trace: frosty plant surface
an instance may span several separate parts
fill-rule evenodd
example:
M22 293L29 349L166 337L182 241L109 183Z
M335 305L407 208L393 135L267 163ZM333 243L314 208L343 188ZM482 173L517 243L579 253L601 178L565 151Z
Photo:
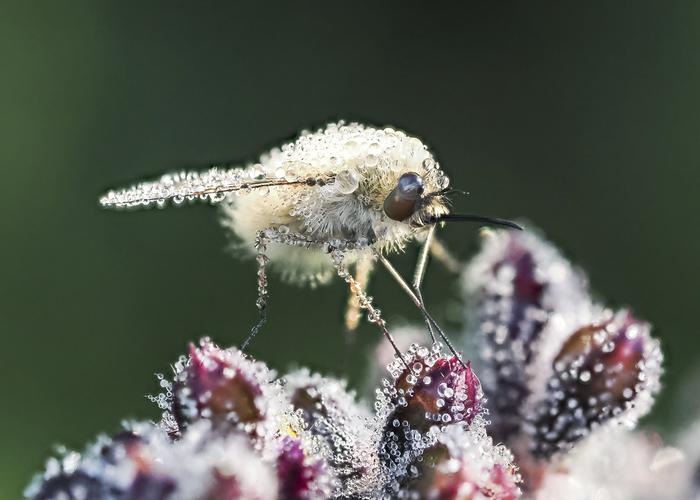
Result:
M664 446L654 435L634 430L640 417L649 411L660 385L662 354L649 326L627 310L613 312L591 300L584 276L564 259L555 248L533 234L501 231L485 233L482 249L463 270L465 324L461 347L473 362L462 363L440 345L405 344L418 332L426 339L424 328L395 332L403 357L382 365L384 376L376 391L373 408L355 396L342 380L326 377L303 368L282 375L234 348L223 348L203 338L175 363L172 376L159 376L163 393L150 397L163 411L160 422L129 422L114 437L101 436L81 453L61 451L25 489L28 499L340 499L371 498L440 499L615 499L692 498L699 493L692 480L700 455L700 449ZM386 357L386 346L379 346L378 358Z

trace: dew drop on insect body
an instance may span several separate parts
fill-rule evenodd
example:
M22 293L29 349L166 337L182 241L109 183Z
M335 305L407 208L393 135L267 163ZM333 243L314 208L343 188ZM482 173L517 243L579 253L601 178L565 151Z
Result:
M343 170L336 175L335 180L337 187L338 191L343 194L350 194L356 191L359 185L359 180L356 174L348 170Z

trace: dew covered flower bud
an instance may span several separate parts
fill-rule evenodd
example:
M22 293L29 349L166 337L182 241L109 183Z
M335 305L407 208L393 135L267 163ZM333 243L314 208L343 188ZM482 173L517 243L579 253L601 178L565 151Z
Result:
M455 356L447 357L435 349L431 350L414 344L409 350L406 356L411 372L404 368L401 372L397 372L392 386L384 392L391 398L394 409L389 416L389 427L405 427L422 432L427 431L431 426L462 422L468 425L478 413L482 405L482 392L480 382L468 363L464 365Z
M309 454L302 446L302 441L291 436L287 436L281 439L279 455L276 462L276 470L279 483L279 492L278 499L283 500L298 500L323 499L329 497L333 486L332 479L328 472L325 462L317 455Z
M510 500L520 497L520 489L518 485L520 478L510 453L503 445L495 445L487 434L483 425L476 425L466 429L459 426L452 425L439 435L435 444L425 450L421 460L414 463L410 468L412 476L401 488L397 494L398 498L407 498L443 500L466 500L489 499Z
M410 368L410 372L398 361L389 366L393 381L385 381L385 389L379 394L378 407L380 417L384 419L384 431L380 448L380 456L386 466L401 475L434 441L435 436L441 428L449 424L469 425L480 413L483 403L483 397L479 381L469 365L463 366L456 357L446 357L437 345L433 350L413 344L404 356Z
M152 498L156 499L167 498L176 488L176 480L171 476L155 470L153 458L147 450L147 441L153 431L148 424L138 424L139 432L130 430L122 432L111 438L101 436L81 454L60 449L60 458L52 458L47 461L46 470L42 475L36 476L25 492L25 496L36 500L71 499Z
M553 372L547 383L545 396L535 405L530 418L534 454L546 457L557 451L567 448L588 434L596 426L612 419L634 425L638 418L649 411L655 394L658 390L662 357L658 342L650 337L648 325L636 319L627 311L623 311L612 317L578 329L567 339L553 361Z
M604 426L569 452L558 457L549 464L536 496L538 500L564 499L569 500L588 500L594 498L648 500L670 499L683 500L699 498L688 489L687 459L679 449L664 444L658 435L629 430L618 426Z
M354 393L347 391L346 382L312 373L307 369L300 369L285 376L284 391L294 410L301 418L307 431L313 436L322 440L326 447L326 460L334 475L340 483L338 487L343 494L351 497L369 489L379 481L379 461L376 451L375 435L376 421L367 408L356 400Z
M160 383L166 387L167 393L154 398L162 408L169 412L174 421L173 425L179 433L189 424L200 419L210 420L217 425L224 424L243 427L252 432L256 425L266 419L269 405L276 400L275 374L262 363L251 360L235 348L222 349L206 338L200 341L199 346L191 344L188 358L182 358L176 363L174 382L171 386L164 380Z
M123 434L111 439L102 437L82 453L67 453L60 459L49 459L46 472L35 479L25 492L27 498L47 500L68 499L92 499L107 500L126 499L181 500L189 499L226 500L246 499L255 500L272 500L277 498L277 480L272 467L254 453L246 435L213 433L209 422L201 421L190 426L181 439L174 442L161 429L150 424L136 424L138 439Z
M241 432L223 432L211 421L201 420L190 425L180 439L174 442L158 436L150 441L147 450L153 459L155 471L168 475L176 479L176 487L172 499L182 499L230 500L235 499L268 500L276 499L278 494L278 483L273 464L266 460L255 450L246 434Z
M491 432L497 440L506 441L520 430L521 422L520 409L530 394L531 366L535 364L538 353L550 343L580 324L583 316L587 321L590 305L584 278L559 253L555 248L530 232L508 231L497 231L485 233L482 249L466 268L462 278L468 304L466 309L470 341L474 343L480 358L480 375L489 404L492 421Z

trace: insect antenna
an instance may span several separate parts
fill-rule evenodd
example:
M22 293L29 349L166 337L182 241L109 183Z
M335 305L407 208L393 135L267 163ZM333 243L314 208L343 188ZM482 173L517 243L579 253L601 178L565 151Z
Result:
M429 223L434 223L452 221L457 221L476 222L501 226L519 230L524 230L524 227L510 220L500 218L473 214L444 214L430 219Z

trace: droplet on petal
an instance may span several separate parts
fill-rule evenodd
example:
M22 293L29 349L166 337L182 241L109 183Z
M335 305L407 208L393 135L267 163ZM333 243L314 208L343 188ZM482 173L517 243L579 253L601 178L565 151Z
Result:
M306 369L301 369L286 375L284 389L296 414L300 416L308 432L313 436L322 440L327 448L326 460L331 471L340 483L339 490L347 496L353 496L370 487L371 483L379 482L379 461L376 453L375 432L376 424L368 409L357 402L354 393L348 391L345 382L313 373Z

